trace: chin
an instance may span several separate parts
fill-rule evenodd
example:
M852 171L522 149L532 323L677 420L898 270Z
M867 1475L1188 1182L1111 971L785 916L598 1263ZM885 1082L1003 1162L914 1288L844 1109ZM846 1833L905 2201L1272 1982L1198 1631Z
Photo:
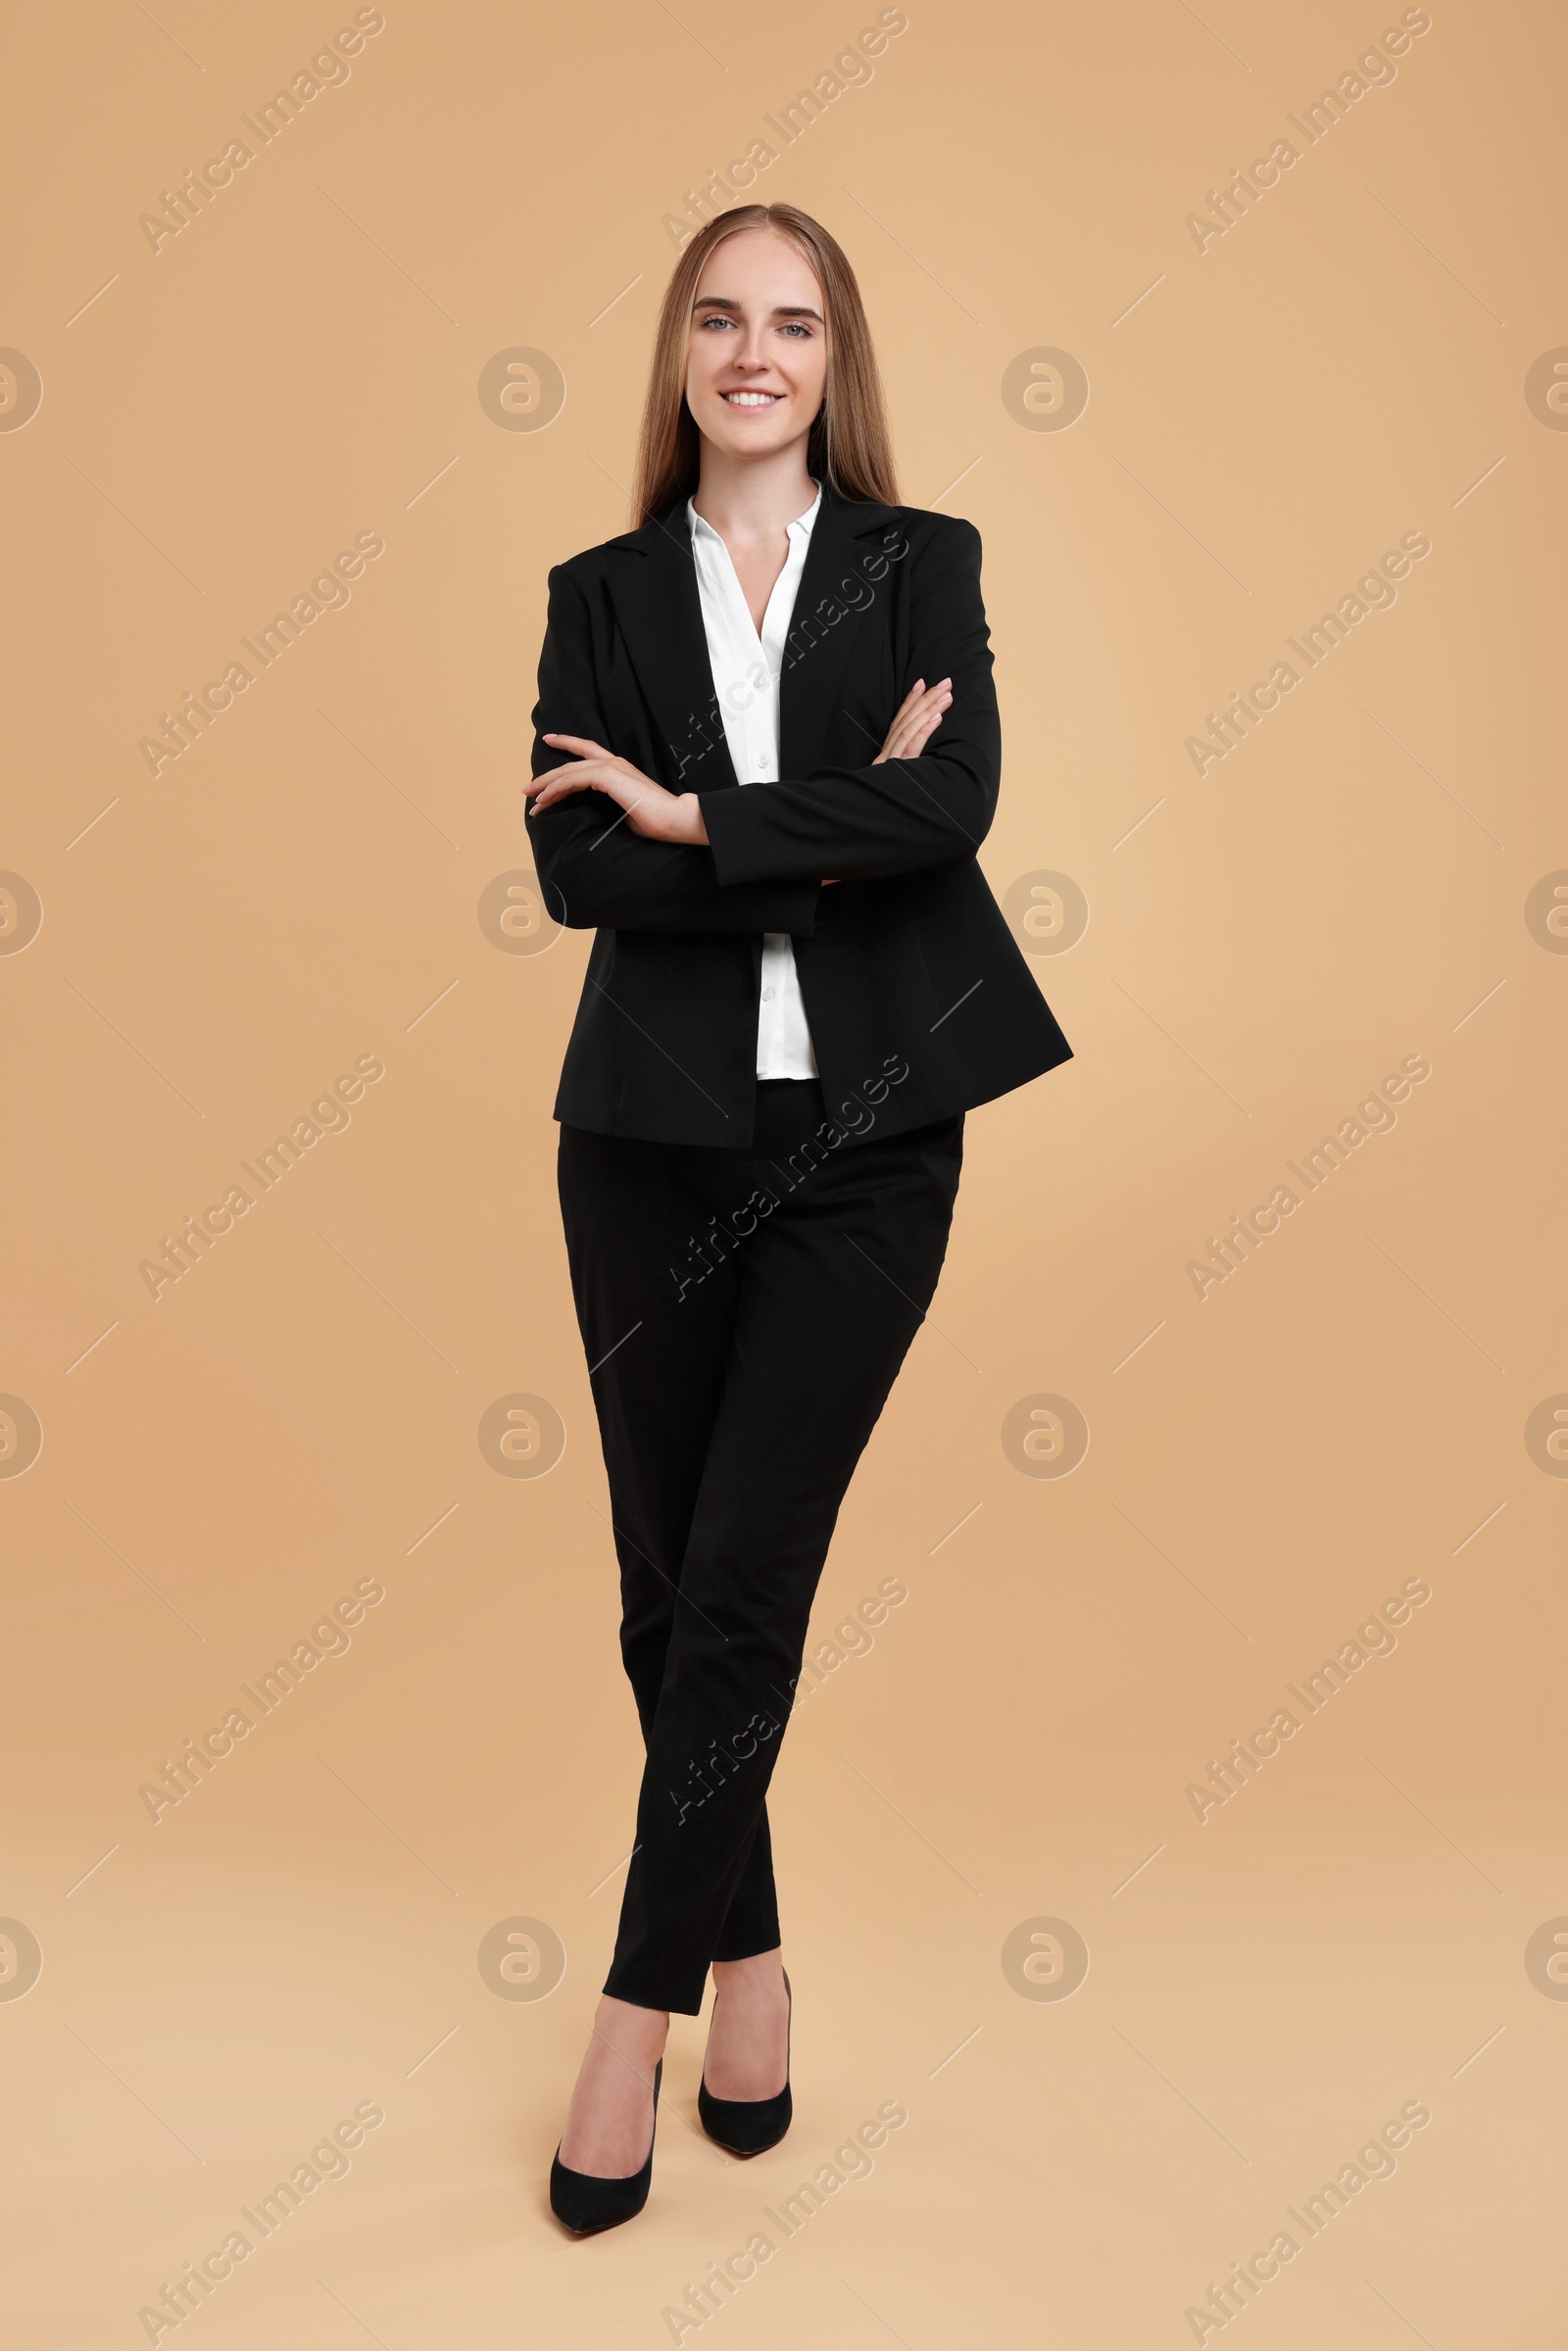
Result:
M762 433L731 430L710 435L716 446L726 454L742 458L769 456L790 445L797 435L778 432Z

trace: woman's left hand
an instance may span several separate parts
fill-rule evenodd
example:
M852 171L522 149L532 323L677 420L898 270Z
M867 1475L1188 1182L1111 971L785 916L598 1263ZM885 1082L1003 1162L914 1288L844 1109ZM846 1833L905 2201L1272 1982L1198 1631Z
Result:
M570 762L524 783L532 814L579 790L602 791L624 810L629 829L641 837L684 845L707 845L708 837L697 793L673 794L595 742L566 734L547 733L542 740L576 755Z

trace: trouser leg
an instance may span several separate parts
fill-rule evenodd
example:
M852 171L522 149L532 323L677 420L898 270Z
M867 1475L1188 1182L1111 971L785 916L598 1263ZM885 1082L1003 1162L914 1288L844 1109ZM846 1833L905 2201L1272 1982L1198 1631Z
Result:
M694 1257L689 1245L715 1215L728 1217L753 1189L754 1165L743 1152L678 1150L562 1127L558 1163L559 1189L576 1309L590 1372L606 1465L621 1593L620 1650L646 1744L662 1686L676 1594L707 1452L724 1383L738 1289L736 1259L721 1249ZM774 1947L780 1938L765 1810L749 1845L713 1956L726 1960Z
M721 1270L723 1314L699 1324L706 1374L695 1396L672 1400L663 1365L686 1365L692 1345L680 1321L709 1284L641 1317L647 1349L630 1338L594 1374L607 1445L636 1457L619 1472L628 1492L688 1481L696 1440L688 1426L667 1476L660 1432L688 1405L709 1431L683 1553L666 1580L664 1659L656 1702L646 1722L647 1758L617 1944L606 1990L638 2004L697 2014L710 1962L778 1941L776 1912L749 1874L764 1855L763 1802L792 1700L812 1600L844 1493L934 1290L947 1241L961 1155L961 1119L909 1135L844 1145L794 1182L755 1160L758 1184L769 1179L777 1201ZM653 1295L620 1255L626 1228L615 1226L615 1337L640 1319L624 1309L627 1286L652 1307ZM680 1221L654 1257L663 1271L690 1225ZM710 1165L704 1183L732 1184L736 1170Z

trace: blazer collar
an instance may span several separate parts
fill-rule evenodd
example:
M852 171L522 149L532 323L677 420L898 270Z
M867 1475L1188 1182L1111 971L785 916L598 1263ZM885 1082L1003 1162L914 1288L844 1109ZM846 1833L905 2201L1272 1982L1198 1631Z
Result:
M874 500L857 501L846 498L825 481L822 486L822 504L812 536L834 520L841 534L857 537L874 534L894 524L906 510ZM656 555L673 548L683 555L689 551L684 515L689 491L682 491L658 514L642 526L606 542L607 548L631 550L643 555Z
M611 592L634 669L662 739L665 781L671 789L704 791L737 785L712 682L683 494L642 527L607 543L625 558L608 569ZM901 511L882 502L846 500L825 483L792 616L780 686L780 776L806 774L817 762L850 649L875 591L865 567L868 542L898 530ZM868 762L880 744L866 748Z

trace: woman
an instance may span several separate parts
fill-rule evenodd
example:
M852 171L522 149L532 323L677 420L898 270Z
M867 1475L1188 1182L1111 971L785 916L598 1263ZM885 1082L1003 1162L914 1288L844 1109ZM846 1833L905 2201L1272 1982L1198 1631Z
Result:
M540 884L558 920L597 931L555 1107L564 1235L609 1477L623 1601L621 1643L647 1748L616 1947L552 2174L553 2210L580 2234L629 2219L646 2201L668 2012L698 2015L710 1967L716 1991L698 2108L709 2134L740 2155L774 2145L790 2123L789 2012L764 1799L800 1670L808 1614L843 1494L937 1284L958 1180L965 1110L1035 1078L1069 1053L975 861L997 805L1000 736L974 527L899 505L874 354L853 270L832 236L793 206L746 206L709 224L681 253L663 305L644 416L632 531L551 571L529 818Z

